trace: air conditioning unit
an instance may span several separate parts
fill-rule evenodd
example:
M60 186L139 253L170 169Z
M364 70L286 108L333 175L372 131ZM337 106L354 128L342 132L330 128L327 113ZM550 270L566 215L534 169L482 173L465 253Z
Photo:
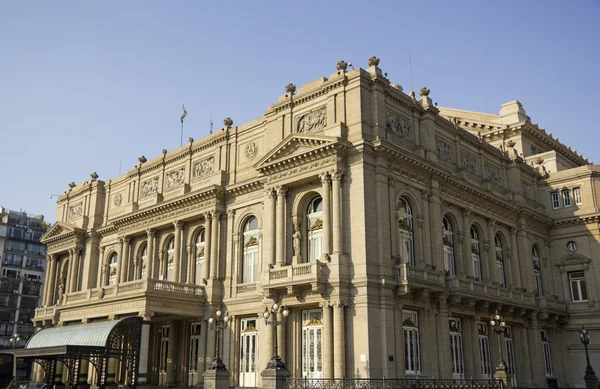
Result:
M19 321L18 324L23 324L23 321Z
M8 264L8 261L4 261L3 264Z
M19 293L18 288L17 290L13 290L13 294L18 294Z

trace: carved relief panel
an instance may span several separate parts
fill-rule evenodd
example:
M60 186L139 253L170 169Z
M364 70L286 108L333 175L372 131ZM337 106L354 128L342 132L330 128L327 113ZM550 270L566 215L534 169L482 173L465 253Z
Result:
M442 139L436 137L437 153L440 160L452 163L454 163L454 149L452 145L448 142Z
M486 172L485 178L497 184L501 184L502 179L501 176L500 169L497 167L486 163L486 164L485 168Z
M402 117L392 113L388 113L387 128L390 131L405 138L412 138L411 120L407 118Z
M325 127L327 123L326 112L326 107L322 107L307 113L300 116L297 122L297 133L311 133L316 132L321 130Z
M185 178L185 168L181 168L170 171L166 173L166 186L168 190L173 189L180 186L184 184Z
M201 160L194 163L193 168L193 179L203 178L213 173L214 169L214 164L215 160L214 156L212 156Z
M461 160L462 166L466 171L476 174L478 170L478 168L477 157L476 157L471 154L464 152L463 151Z
M158 194L158 177L154 177L152 178L151 178L141 182L140 187L140 198L143 198Z
M74 220L79 218L83 216L83 202L80 202L70 206L68 212L68 220Z

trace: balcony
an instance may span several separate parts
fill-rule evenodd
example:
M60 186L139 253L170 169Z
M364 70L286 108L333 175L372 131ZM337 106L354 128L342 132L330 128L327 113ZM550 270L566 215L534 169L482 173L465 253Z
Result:
M445 288L444 283L444 278L442 272L426 268L419 268L405 264L399 264L396 268L397 296L404 295L412 291L417 291L430 289L433 291L439 291Z
M455 277L447 280L448 288L451 294L459 298L473 302L480 300L496 303L504 305L530 309L534 307L536 303L534 294L519 290L502 287L495 284L490 284L472 280Z
M326 265L319 261L312 261L308 263L296 264L269 269L268 273L264 274L262 285L262 289L269 290L286 289L289 295L293 295L299 293L301 289L310 289L315 292L324 293L327 280L325 272Z
M61 321L74 320L91 317L100 317L112 314L116 315L149 310L157 313L174 314L183 314L191 312L202 312L205 298L204 286L188 285L170 281L145 279L96 288L64 295L56 306L37 308L34 321L53 319L59 315Z

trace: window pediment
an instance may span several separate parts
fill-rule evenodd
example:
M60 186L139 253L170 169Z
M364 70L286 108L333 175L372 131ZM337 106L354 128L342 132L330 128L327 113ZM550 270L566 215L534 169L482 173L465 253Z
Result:
M69 238L78 235L83 234L84 230L73 225L67 223L61 222L56 222L40 239L41 243L48 244L54 241L59 240L63 238Z
M589 265L590 259L584 256L580 255L567 255L559 261L558 265L561 271L564 271L582 269L587 270Z

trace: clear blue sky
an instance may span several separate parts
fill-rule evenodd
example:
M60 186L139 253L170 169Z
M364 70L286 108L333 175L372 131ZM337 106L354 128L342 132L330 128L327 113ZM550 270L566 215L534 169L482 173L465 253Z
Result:
M185 103L188 111L183 138L201 138L209 133L209 118L212 114L217 129L228 115L237 125L260 116L284 91L284 86L291 82L300 85L333 72L340 58L366 68L367 59L374 54L381 59L380 68L408 92L410 84L408 52L411 47L414 87L429 86L433 100L444 106L496 113L503 102L520 99L532 120L595 162L600 162L598 117L600 85L600 0L545 1L248 1L4 1L0 8L0 205L43 215L55 222L55 200L48 196L63 193L70 181L86 181L94 170L105 180L117 176L122 158L122 173L131 168L142 154L150 159L158 156L163 148L171 150L180 146L180 104Z

